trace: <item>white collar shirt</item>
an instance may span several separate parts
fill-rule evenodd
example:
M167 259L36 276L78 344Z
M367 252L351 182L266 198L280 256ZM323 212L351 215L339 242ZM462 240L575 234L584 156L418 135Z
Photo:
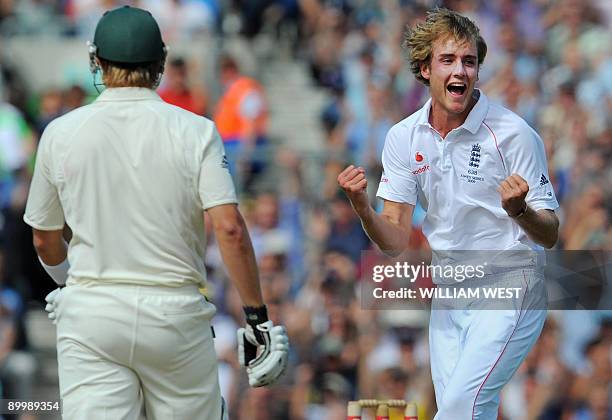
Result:
M527 250L540 248L530 240L520 226L510 218L501 206L501 199L497 189L503 180L515 173L524 178L531 187L525 200L533 210L556 209L558 205L548 174L544 145L537 133L520 117L511 111L489 101L482 92L462 126L452 129L444 140L428 122L431 105L431 98L421 109L392 127L386 138L382 158L384 171L378 189L377 196L386 200L414 205L419 200L426 212L422 229L433 250Z
M73 233L68 252L70 267L68 285L71 281L88 280L147 285L181 286L187 284L201 284L205 278L204 255L205 240L203 210L219 205L237 202L232 180L228 170L221 140L212 121L166 103L153 90L142 88L108 88L91 104L77 109L51 122L44 132L39 145L34 173L24 217L26 223L39 230L58 230L68 223Z

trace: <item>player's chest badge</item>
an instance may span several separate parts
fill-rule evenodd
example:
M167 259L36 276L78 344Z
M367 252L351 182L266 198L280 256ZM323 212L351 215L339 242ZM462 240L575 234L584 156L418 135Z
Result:
M463 178L469 183L479 183L484 181L484 177L479 175L479 170L481 162L481 145L477 143L472 145L471 150L469 153L467 169L466 173L461 173L461 178Z

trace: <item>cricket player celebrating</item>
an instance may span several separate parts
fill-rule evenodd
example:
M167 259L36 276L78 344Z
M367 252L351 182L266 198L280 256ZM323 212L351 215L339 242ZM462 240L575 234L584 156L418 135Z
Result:
M510 111L489 101L484 93L475 89L479 68L484 60L487 48L475 24L467 18L447 9L436 9L428 14L427 19L407 32L405 44L409 51L411 69L417 79L430 87L431 98L422 109L392 127L387 136L382 157L384 171L377 194L385 203L379 215L368 204L366 176L362 168L349 166L338 177L338 182L347 194L369 237L385 252L396 255L407 249L413 211L418 197L428 212L422 228L433 251L478 250L527 251L551 247L557 242L559 222L554 212L558 205L548 177L546 158L541 138L521 118ZM508 310L444 310L444 303L434 298L429 329L431 369L438 409L436 420L497 419L500 389L508 382L539 336L546 316L543 276L533 258L487 276L487 282L519 286L523 291Z
M34 244L43 267L58 284L68 286L50 296L49 310L56 321L60 388L64 419L138 419L143 409L147 419L215 419L228 418L218 384L217 364L210 321L216 309L198 292L206 277L202 257L205 244L204 211L208 212L229 275L244 303L248 325L238 331L240 363L246 367L251 387L272 384L283 372L287 363L288 341L284 327L272 325L263 302L252 245L237 203L222 144L213 122L162 101L154 91L162 75L167 52L157 24L149 12L128 6L106 12L99 22L89 51L93 73L101 71L106 90L92 103L54 120L46 129L39 144L36 164L24 219L33 229ZM68 246L61 235L66 224L73 230Z

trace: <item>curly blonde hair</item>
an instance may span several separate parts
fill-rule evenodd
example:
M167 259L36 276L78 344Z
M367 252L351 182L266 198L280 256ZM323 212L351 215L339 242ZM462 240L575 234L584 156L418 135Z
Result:
M430 64L432 55L434 41L452 36L459 41L472 42L476 42L478 55L478 61L479 67L483 62L487 52L487 46L484 40L481 36L478 28L472 20L453 11L445 8L437 8L428 12L425 21L407 29L404 38L403 46L407 49L411 71L415 75L416 79L428 86L430 82L421 75L421 64Z
M158 86L164 69L165 60L155 62L134 64L116 63L108 61L98 58L102 72L102 81L107 88L126 87L140 87L154 89Z

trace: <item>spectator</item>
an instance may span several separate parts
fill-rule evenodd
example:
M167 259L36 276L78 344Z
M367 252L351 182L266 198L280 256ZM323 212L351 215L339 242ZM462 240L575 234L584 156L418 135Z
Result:
M257 175L263 171L265 164L264 152L268 139L268 110L263 88L256 80L241 74L237 62L229 56L225 56L220 59L221 81L224 91L215 109L214 120L224 143L229 162L230 168L237 178L239 183L238 188L242 185L245 190L249 190Z
M3 393L2 398L26 400L31 399L36 363L34 357L29 353L15 349L15 345L17 337L16 319L19 302L13 302L13 307L9 306L9 293L5 289L0 297L0 382L2 386ZM10 294L16 296L14 292Z
M48 124L54 119L62 115L64 112L62 96L62 92L58 89L49 89L41 95L38 115L36 125L37 132L42 133Z
M178 43L188 41L201 36L210 34L214 29L217 18L216 12L219 6L218 0L137 0L140 7L150 11L159 23L163 38L170 43Z
M206 115L206 94L203 88L199 85L190 83L189 70L186 61L182 58L176 58L167 63L165 74L165 80L158 92L161 98L165 101L199 115Z
M81 106L85 105L87 95L85 91L81 86L77 85L72 85L64 92L63 103L65 112L71 111Z
M340 252L350 257L353 262L357 263L361 257L361 252L367 250L370 246L370 242L368 237L363 231L359 218L355 214L348 200L343 193L338 192L332 202L331 209L332 213L331 218L331 227L326 246L328 250Z

